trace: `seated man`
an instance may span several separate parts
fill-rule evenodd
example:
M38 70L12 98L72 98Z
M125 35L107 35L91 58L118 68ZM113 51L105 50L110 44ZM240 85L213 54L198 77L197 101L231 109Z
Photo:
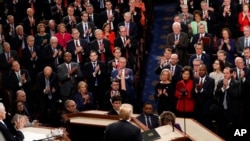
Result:
M153 114L153 105L151 103L147 102L148 103L144 103L143 108L143 112L136 118L148 127L149 129L156 128L159 126L159 119L157 115Z
M111 98L112 106L112 110L111 108L107 114L110 115L118 115L119 113L119 109L122 103L122 97L118 95L119 96L114 96Z

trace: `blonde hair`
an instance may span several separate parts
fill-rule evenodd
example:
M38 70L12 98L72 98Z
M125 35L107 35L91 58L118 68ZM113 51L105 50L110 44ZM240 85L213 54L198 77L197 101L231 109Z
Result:
M171 81L172 81L171 71L168 69L163 69L160 74L160 80L162 80L162 74L165 72L169 73L168 74L168 80Z
M86 89L88 88L88 84L84 81L80 81L78 84L78 88L77 86L78 90L78 92L83 85Z
M128 120L132 117L133 111L133 106L131 104L125 103L126 104L122 104L119 110L119 115L120 119L124 120Z
M159 117L160 119L160 125L165 125L169 123L170 121L173 125L175 122L176 117L174 113L170 111L164 111L164 113L163 111Z

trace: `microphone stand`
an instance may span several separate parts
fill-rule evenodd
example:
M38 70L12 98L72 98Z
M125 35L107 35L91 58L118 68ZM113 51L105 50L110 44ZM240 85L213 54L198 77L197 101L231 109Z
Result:
M186 89L182 89L181 91L181 95L183 99L183 104L184 102L183 107L183 115L184 119L183 117L184 121L184 135L186 135L186 120L185 115L186 117L185 110L185 106L186 102L185 101L185 97L187 94L187 90Z

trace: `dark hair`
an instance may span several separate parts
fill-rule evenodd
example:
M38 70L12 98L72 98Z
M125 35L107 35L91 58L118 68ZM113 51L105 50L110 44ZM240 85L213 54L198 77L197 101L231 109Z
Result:
M111 83L116 82L116 83L120 83L120 80L116 78L111 78Z
M116 96L111 97L111 102L114 103L116 101L122 101L122 97L118 95L114 95Z
M223 63L224 62L218 59L217 59L213 62L218 61L220 66L220 70L223 71L225 67L225 64Z
M221 30L221 34L222 34L222 30L223 32L224 30L228 32L230 38L232 35L231 30L228 28L224 28ZM223 35L221 35L221 36L222 36Z
M198 14L202 19L202 12L199 10L195 10L193 13L194 19L195 17L195 15Z
M183 67L182 70L181 74L182 74L186 71L188 71L190 75L190 79L194 78L193 77L193 73L192 68L191 66L187 66L187 65Z

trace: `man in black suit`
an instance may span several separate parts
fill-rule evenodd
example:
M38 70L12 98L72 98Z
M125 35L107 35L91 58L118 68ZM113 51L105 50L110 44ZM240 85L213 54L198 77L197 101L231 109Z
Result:
M199 66L199 77L195 78L194 79L194 87L195 87L193 95L195 100L195 109L196 119L202 124L208 128L211 129L211 125L212 125L211 121L212 121L210 108L213 103L213 93L215 85L215 83L214 79L208 76L207 75L207 69L205 65L203 64Z
M32 8L28 8L27 11L27 18L26 16L23 20L24 33L30 35L35 35L37 32L37 26L40 21L37 17L34 16L34 12Z
M100 16L99 13L94 12L94 6L91 4L90 4L86 6L86 12L87 12L89 17L88 20L90 22L94 23L94 24L97 28L102 29L102 25L103 27L102 23L101 25L99 20Z
M4 34L5 40L6 42L10 42L12 38L16 33L16 29L14 17L13 15L8 15L7 18L7 23L4 27Z
M84 77L88 83L88 87L89 91L93 93L94 101L95 99L94 103L97 108L99 108L103 109L103 102L104 92L107 90L108 86L108 82L109 78L107 74L107 70L106 65L104 62L98 60L98 55L97 51L93 50L91 50L89 55L90 61L85 63L83 71Z
M236 124L238 121L238 117L239 113L238 108L239 108L238 104L239 92L239 82L233 78L232 79L233 72L231 68L227 67L223 70L224 75L224 79L219 81L217 87L216 92L215 90L215 95L218 99L218 104L220 109L221 109L218 116L219 118L218 124L219 124L218 131L220 136L227 140L229 140L232 134L233 129L237 128L236 125Z
M140 129L128 121L131 120L133 113L133 106L129 104L122 104L119 110L119 116L120 120L114 123L109 124L106 128L105 132L104 133L104 141L142 141L142 138ZM119 131L116 130L119 129Z
M98 52L98 56L99 60L100 60L106 64L110 59L111 61L112 55L110 47L111 48L110 42L109 40L104 38L103 35L103 31L100 29L96 29L94 33L96 39L91 42L90 45L90 49L92 50L96 50L94 51Z
M189 66L192 66L193 68L193 61L195 58L199 59L203 61L203 65L204 63L207 67L207 69L210 73L211 64L210 63L210 56L208 54L204 53L203 52L203 45L202 43L198 43L196 44L195 45L195 54L191 55L189 59Z
M22 141L24 140L24 136L22 132L19 130L23 128L25 123L23 119L17 120L19 121L15 123L15 125L16 129L12 128L14 132L11 132L11 131L6 124L4 120L6 119L6 113L4 104L0 102L0 132L1 132L3 136L6 141Z
M55 20L56 24L58 24L62 22L63 18L63 17L67 15L66 9L62 4L62 0L58 0L54 1L57 3L55 5L51 7L51 11L52 15L51 13L53 19Z
M70 6L67 8L67 13L69 14L63 17L63 21L62 21L66 26L67 32L71 33L73 28L75 28L79 21L80 21L79 17L75 16L74 13L74 7Z
M112 105L112 106L111 110L110 108L107 114L110 115L119 115L119 109L122 103L122 97L118 95L114 95L116 96L111 97L110 101Z
M63 62L63 56L64 52L62 46L61 47L58 43L58 41L57 37L53 36L50 39L50 44L46 45L43 50L43 54L45 55L42 55L43 59L42 57L43 61L42 60L43 65L41 66L49 66L54 70L52 71L56 72L57 66Z
M57 114L57 100L59 96L58 78L56 73L54 72L53 71L51 67L47 66L43 69L44 70L37 74L36 81L36 87L37 93L39 98L37 99L39 104L39 122L43 124L46 124L53 125L57 123L56 117L58 117Z
M88 21L89 16L87 12L85 11L84 10L81 14L81 17L82 21L76 25L76 28L79 30L80 34L80 38L87 40L89 42L90 42L95 39L94 34L94 32L96 28L94 24L94 23Z
M159 119L158 115L153 114L153 107L152 103L146 102L145 104L144 102L143 108L143 112L137 117L135 117L150 129L157 128L159 125Z

